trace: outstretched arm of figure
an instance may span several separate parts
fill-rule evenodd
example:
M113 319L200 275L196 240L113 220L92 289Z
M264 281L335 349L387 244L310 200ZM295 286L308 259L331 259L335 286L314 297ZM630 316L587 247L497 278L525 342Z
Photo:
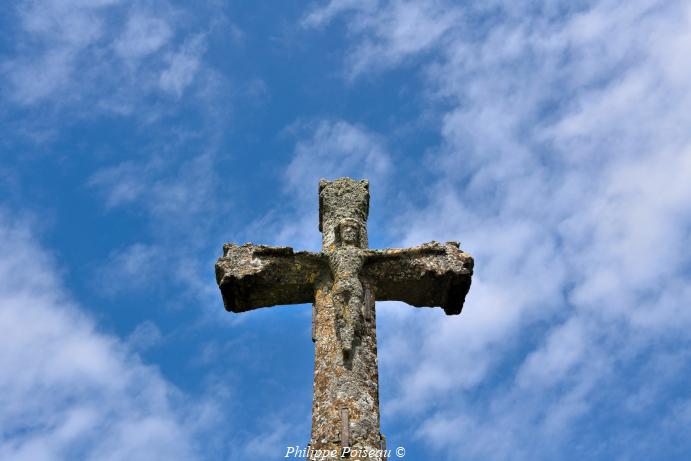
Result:
M366 250L366 258L362 274L374 288L376 301L397 300L416 306L441 306L448 315L455 315L461 312L465 298L470 286L473 269L473 258L461 250L457 242L449 242L442 244L435 241L411 248L378 250Z
M215 267L217 281L222 294L226 310L234 312L243 312L257 308L278 305L310 303L314 301L314 283L327 266L320 253L302 252L293 252L293 248L246 244L242 245L226 244L224 248L224 256L218 259Z

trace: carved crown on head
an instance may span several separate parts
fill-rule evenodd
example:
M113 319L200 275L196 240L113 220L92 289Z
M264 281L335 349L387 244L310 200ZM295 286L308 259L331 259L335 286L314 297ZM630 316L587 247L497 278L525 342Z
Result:
M359 230L367 220L369 211L369 180L357 180L350 178L344 177L331 181L322 178L319 183L319 231L324 232L324 222L328 220L332 222L339 222L345 219L353 219L360 222Z

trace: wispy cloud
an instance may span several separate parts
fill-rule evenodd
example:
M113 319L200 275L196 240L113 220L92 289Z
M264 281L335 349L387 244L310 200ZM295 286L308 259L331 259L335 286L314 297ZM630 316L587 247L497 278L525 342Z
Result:
M221 136L229 112L226 99L218 97L226 82L205 57L209 35L224 18L220 5L198 5L201 12L196 17L182 6L166 0L143 2L120 0L88 2L80 1L33 0L19 2L7 11L17 19L17 26L12 32L14 46L7 47L0 64L0 72L7 82L1 95L10 123L19 127L7 135L22 138L18 143L40 139L35 133L49 131L52 135L46 144L65 142L76 125L85 131L80 139L88 159L71 153L67 161L76 166L83 163L83 182L102 197L105 210L111 213L124 209L144 217L153 232L109 250L113 259L109 270L114 286L132 281L136 261L139 265L176 259L175 267L188 273L179 276L193 285L208 273L190 278L190 266L202 265L195 253L206 243L198 235L211 230L212 215L219 205L214 199L218 189L216 166ZM103 139L103 127L120 122L122 145L110 151L112 141ZM188 238L176 251L162 251L182 235ZM31 114L19 123L11 116L15 112ZM185 123L167 124L172 117ZM121 271L121 277L115 277L116 268ZM148 248L148 253L132 250ZM81 124L89 119L90 128Z
M123 289L136 290L146 287L151 288L167 283L157 279L158 268L169 267L165 280L177 280L180 287L196 301L216 300L217 294L211 283L211 274L207 268L212 262L208 254L208 234L214 230L215 214L227 211L227 204L214 200L219 188L214 155L205 153L176 164L155 154L143 162L126 161L112 167L106 167L94 173L88 181L88 187L102 194L107 209L135 209L143 211L149 226L152 230L152 236L147 242L137 241L109 252L108 267L100 274L104 280L108 280L105 293L117 293Z
M408 58L430 50L444 43L449 32L459 25L463 17L458 8L449 7L446 2L433 0L417 1L403 1L331 0L327 5L310 10L302 20L303 27L314 28L321 28L333 21L341 14L348 13L352 16L348 22L349 34L356 39L353 48L348 52L346 60L346 72L349 78L361 77L373 71L377 72L402 63Z
M0 215L0 243L3 255L0 264L0 421L3 429L0 439L0 458L18 460L94 459L118 460L131 459L197 459L199 447L195 438L218 417L202 399L195 401L185 396L162 377L156 368L148 366L119 339L99 331L91 318L76 305L62 287L53 260L37 242L26 226L20 222L10 223L5 213Z
M391 167L391 156L381 136L361 126L342 120L319 120L315 121L295 123L286 130L286 134L295 136L296 141L292 157L281 178L283 185L283 193L286 198L279 209L270 210L265 216L250 225L246 232L259 238L299 248L320 248L321 238L318 229L317 194L319 179L334 179L345 176L356 177L366 177L374 181L383 189ZM283 203L291 204L287 208Z
M286 170L284 177L289 189L305 196L309 193L311 199L316 185L321 177L330 179L349 175L357 178L366 172L378 180L384 180L390 168L390 157L382 138L364 127L341 120L322 120L315 122L296 125L292 128L298 136L293 157Z
M197 73L200 63L200 57L203 53L204 47L204 35L197 35L184 43L179 50L167 56L168 66L160 75L159 83L162 89L179 97L183 94L184 90L191 84Z
M47 104L64 110L77 104L82 111L125 114L137 113L144 118L161 115L152 113L158 106L144 103L151 97L161 98L169 95L179 98L195 78L209 70L200 68L199 62L205 50L203 31L187 30L178 19L180 11L164 0L143 4L122 0L92 2L41 0L19 2L13 12L18 20L19 32L15 39L16 44L3 59L0 69L9 83L4 99L26 107Z
M6 142L16 144L18 153L43 142L39 155L45 155L61 143L71 143L76 126L81 147L63 159L89 190L94 191L111 217L122 211L142 218L150 231L107 250L112 259L108 271L114 291L119 286L140 287L144 266L172 261L184 286L204 297L208 290L202 288L210 278L205 255L200 257L207 242L205 235L214 232L214 213L227 206L214 198L222 189L217 170L223 133L227 131L230 97L220 96L226 89L226 77L219 74L206 54L210 35L227 25L222 6L213 2L196 5L194 12L180 4L166 0L135 2L130 0L90 1L27 0L7 7L17 24L8 34L13 40L0 57L0 76L8 83L2 86L3 121L7 120ZM117 147L103 135L118 125Z
M88 186L100 191L104 194L106 206L110 208L125 206L133 202L142 205L156 220L193 224L194 218L204 218L215 210L215 203L211 198L215 191L214 186L217 182L217 177L214 171L214 156L210 154L201 154L178 164L170 162L155 152L141 163L128 160L114 166L101 169L95 172L88 181Z
M115 52L126 61L131 60L140 59L157 51L168 42L173 34L169 23L147 12L134 12L128 18L123 31L116 39L114 43Z

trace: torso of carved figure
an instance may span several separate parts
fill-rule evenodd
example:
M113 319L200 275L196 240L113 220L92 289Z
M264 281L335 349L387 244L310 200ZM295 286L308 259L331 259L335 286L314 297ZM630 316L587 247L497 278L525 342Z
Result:
M356 246L348 244L340 244L329 256L329 260L334 279L333 294L337 335L344 353L344 360L351 355L356 335L360 333L362 326L361 312L364 299L364 293L362 284L360 280L360 272L364 263L364 253L362 249Z
M334 279L334 292L337 293L344 291L350 292L350 296L357 296L362 294L362 286L359 276L364 264L364 251L358 247L351 245L341 245L334 250L329 256L329 260Z

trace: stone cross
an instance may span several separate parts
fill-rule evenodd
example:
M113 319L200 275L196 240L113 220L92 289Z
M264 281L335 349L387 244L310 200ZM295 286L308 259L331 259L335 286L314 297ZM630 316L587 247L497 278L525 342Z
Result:
M375 300L399 300L415 306L441 306L447 315L459 314L470 286L473 269L473 257L460 250L458 242L428 243L413 248L369 250L366 225L369 209L369 183L365 180L342 178L332 181L321 180L319 184L319 229L323 235L322 252L294 252L292 248L247 244L225 244L223 256L216 262L216 275L226 310L237 313L274 305L312 303L312 338L315 343L314 388L310 452L322 451L350 455L351 459L381 459L363 451L381 449L384 439L380 432L379 398Z

